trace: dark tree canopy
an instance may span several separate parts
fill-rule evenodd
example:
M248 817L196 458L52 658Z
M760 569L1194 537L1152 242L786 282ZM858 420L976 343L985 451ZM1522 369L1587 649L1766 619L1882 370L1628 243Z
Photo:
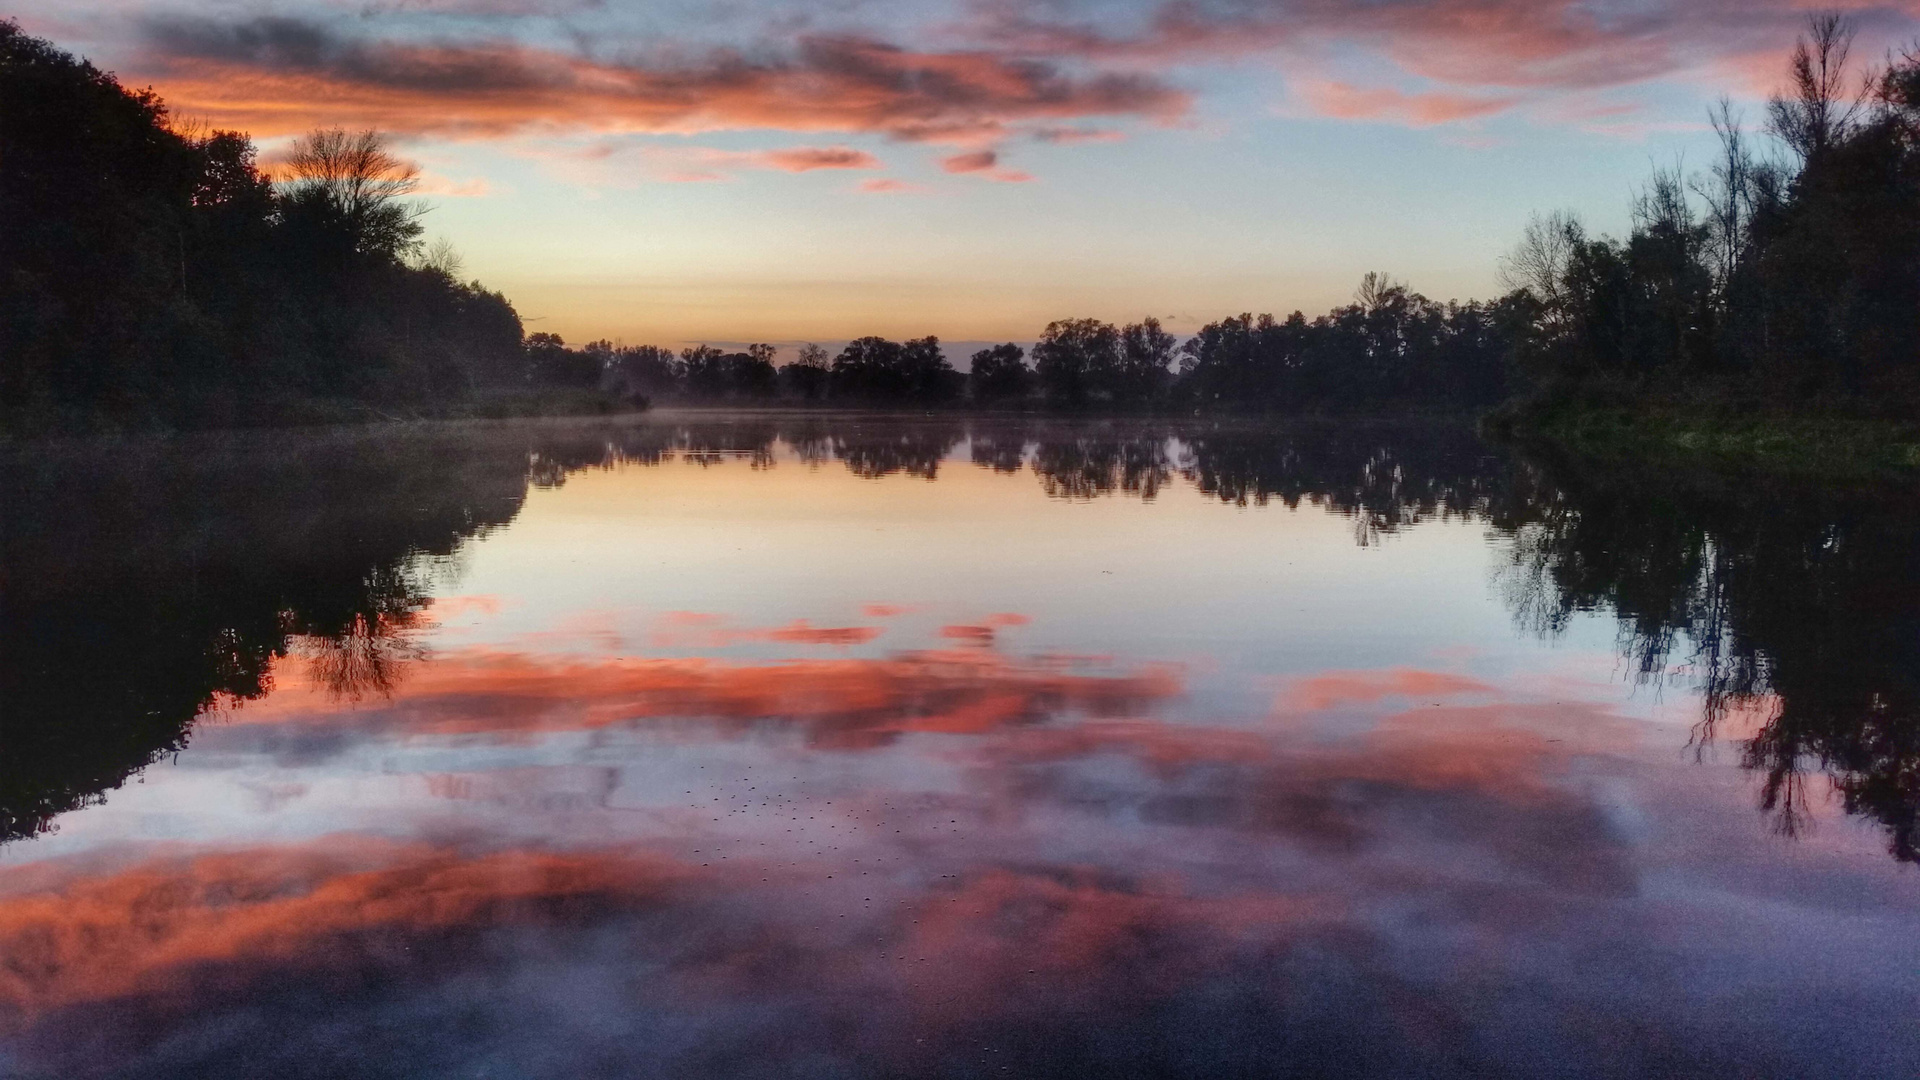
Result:
M518 316L502 295L454 278L450 261L421 258L419 208L405 199L417 175L372 132L319 131L295 143L288 165L292 179L276 187L260 169L252 142L241 132L182 130L153 92L123 88L112 76L0 21L0 417L105 416L117 422L215 425L269 421L281 407L318 399L404 407L527 385L530 375Z
M1897 55L1876 71L1853 62L1851 25L1840 16L1816 15L1788 61L1788 87L1767 109L1766 131L1785 154L1768 157L1724 101L1710 116L1722 146L1710 168L1689 179L1676 169L1656 171L1634 205L1633 229L1625 241L1592 236L1569 214L1536 219L1506 265L1507 277L1531 311L1515 354L1522 369L1547 394L1580 393L1596 388L1715 397L1747 408L1836 409L1910 416L1920 397L1920 167L1920 55Z
M1025 350L1017 344L1008 343L977 351L971 358L970 379L974 397L983 402L1000 402L1025 398L1029 394L1033 380L1031 371L1025 363Z
M958 397L963 379L947 363L937 338L931 336L900 343L872 336L851 340L833 362L829 386L836 397L874 403L896 402L937 403Z

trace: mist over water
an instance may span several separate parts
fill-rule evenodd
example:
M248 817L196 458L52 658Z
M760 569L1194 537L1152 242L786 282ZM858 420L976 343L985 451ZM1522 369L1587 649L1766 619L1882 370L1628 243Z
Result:
M0 1076L1910 1076L1920 1061L1912 979L1920 963L1917 511L1899 491L1582 468L1436 424L1093 422L702 413L622 421L475 425L68 445L0 458Z

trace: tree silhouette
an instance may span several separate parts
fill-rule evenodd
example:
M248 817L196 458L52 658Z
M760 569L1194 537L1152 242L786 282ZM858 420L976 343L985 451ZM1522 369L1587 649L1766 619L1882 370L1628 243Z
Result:
M1815 15L1788 60L1789 91L1769 103L1767 126L1788 156L1769 159L1747 136L1738 117L1724 100L1709 113L1721 149L1709 171L1688 181L1675 169L1657 169L1633 205L1633 228L1625 241L1590 236L1568 217L1537 219L1507 263L1508 280L1535 309L1516 338L1516 358L1544 400L1646 396L1722 402L1728 408L1798 411L1810 408L1906 417L1920 397L1920 360L1912 346L1920 337L1920 142L1913 88L1920 85L1920 57L1899 54L1877 70L1864 70L1852 60L1853 25L1839 15Z
M826 350L817 344L809 342L800 347L795 360L781 369L781 378L789 393L802 400L810 402L822 400L827 395L831 371L831 364Z
M349 237L353 251L395 259L413 250L423 229L418 220L425 209L402 200L418 188L419 169L389 153L382 135L370 129L350 133L341 128L319 129L294 141L285 158L287 196L293 207L322 212L336 220Z
M1023 399L1029 394L1032 383L1032 373L1025 363L1025 350L1017 344L1007 343L974 352L972 357L969 377L972 397L981 403L1001 403Z
M1111 401L1115 374L1119 366L1119 331L1112 324L1093 319L1068 319L1049 323L1033 350L1035 373L1048 403L1060 408L1078 409L1100 400Z

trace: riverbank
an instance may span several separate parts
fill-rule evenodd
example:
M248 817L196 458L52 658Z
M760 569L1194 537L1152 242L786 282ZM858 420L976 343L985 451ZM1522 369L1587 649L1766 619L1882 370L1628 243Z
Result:
M1670 404L1595 407L1563 404L1549 407L1508 406L1489 415L1480 423L1484 435L1524 446L1548 446L1599 462L1622 462L1836 480L1863 480L1920 476L1920 423L1830 415L1730 414Z

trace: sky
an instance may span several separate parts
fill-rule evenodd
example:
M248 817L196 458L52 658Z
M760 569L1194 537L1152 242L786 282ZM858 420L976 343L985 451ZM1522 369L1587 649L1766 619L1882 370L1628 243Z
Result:
M336 0L26 0L21 25L170 100L179 117L252 132L267 154L314 126L377 127L423 169L429 237L450 239L470 275L508 294L533 331L665 345L937 335L947 341L1031 340L1053 318L1163 319L1178 333L1240 311L1321 311L1347 301L1363 273L1383 269L1437 300L1497 295L1499 261L1535 210L1572 209L1599 231L1624 231L1632 192L1654 166L1704 169L1714 150L1705 112L1723 92L1756 124L1812 5L1795 0ZM1863 60L1920 37L1920 0L1837 4L1856 21Z

